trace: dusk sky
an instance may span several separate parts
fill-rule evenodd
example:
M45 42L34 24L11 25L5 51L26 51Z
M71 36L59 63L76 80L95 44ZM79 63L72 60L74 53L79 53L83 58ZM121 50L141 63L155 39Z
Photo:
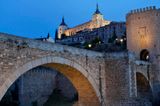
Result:
M31 38L42 37L40 36L44 37L47 36L48 31L54 38L55 29L60 25L62 16L64 16L66 22L69 27L72 27L90 20L94 12L96 7L96 2L97 4L98 2L101 13L104 15L105 19L113 21L125 21L125 17L128 12L133 9L142 8L148 6L155 6L160 9L160 0L0 0L0 32L2 32Z

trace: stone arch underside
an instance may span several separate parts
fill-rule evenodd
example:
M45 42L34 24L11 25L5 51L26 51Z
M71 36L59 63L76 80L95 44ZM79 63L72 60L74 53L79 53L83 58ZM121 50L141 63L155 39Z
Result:
M93 88L89 82L86 77L82 76L84 75L80 73L80 72L73 68L67 65L54 63L49 63L51 64L46 64L42 66L52 68L57 70L68 78L77 90L78 92L78 101L73 105L76 106L80 106L78 105L87 106L85 105L90 106L99 106L99 102L94 90L93 89Z
M137 68L136 73L139 73L145 77L147 81L149 80L147 70L147 68L144 68L144 69L140 67L141 68Z
M44 57L37 59L36 59L27 63L22 66L16 68L16 70L12 71L14 73L10 73L9 77L6 79L3 85L4 86L1 86L0 90L1 90L0 94L0 98L1 100L3 96L4 96L6 92L9 88L16 80L17 79L26 72L33 68L38 67L36 66L46 65L50 63L61 64L66 65L75 69L81 73L86 79L87 77L88 82L90 83L94 90L93 90L96 94L100 102L100 95L98 85L94 79L92 77L86 70L86 69L77 63L72 61L71 60L60 57L52 56L46 56L48 57ZM71 82L73 82L72 80Z
M152 90L150 84L148 80L143 74L144 73L136 72L136 77L137 91L137 97L143 98L146 99L152 100Z

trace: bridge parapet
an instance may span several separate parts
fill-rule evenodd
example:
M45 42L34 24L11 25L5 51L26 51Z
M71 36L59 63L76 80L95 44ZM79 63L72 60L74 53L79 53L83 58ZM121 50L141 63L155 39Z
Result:
M0 42L7 42L13 45L22 47L23 48L27 47L29 48L33 48L49 51L55 51L60 52L64 51L65 52L69 52L75 55L78 54L76 55L80 54L79 55L97 56L101 56L99 57L103 56L103 54L98 52L91 51L83 49L72 47L65 45L55 44L53 43L40 41L26 38L16 36L2 33L0 33Z

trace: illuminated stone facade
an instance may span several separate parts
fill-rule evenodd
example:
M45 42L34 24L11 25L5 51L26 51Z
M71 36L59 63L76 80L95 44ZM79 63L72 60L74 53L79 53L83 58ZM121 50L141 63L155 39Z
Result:
M98 28L102 27L106 25L109 25L111 21L105 20L103 17L103 16L99 10L98 5L97 6L95 13L93 15L91 20L87 22L80 25L76 26L72 28L69 28L65 22L64 23L64 18L62 19L62 23L60 25L58 29L58 39L61 39L62 38L62 34L64 34L66 36L71 36L76 34L77 32L87 30L93 30L94 28Z
M135 54L136 65L133 70L135 70L134 73L135 76L132 78L136 78L136 80L134 84L132 82L132 85L135 85L135 89L137 90L136 96L138 96L143 93L139 93L138 91L140 91L138 87L144 85L149 84L145 87L143 86L141 90L141 91L144 91L147 87L148 86L150 86L150 91L148 88L148 91L152 92L151 96L148 97L152 97L153 96L152 100L155 106L159 106L160 104L160 98L159 100L160 92L160 46L160 9L156 9L156 7L154 6L152 7L148 7L140 9L133 10L129 13L127 15L127 23L126 21L127 29L127 47L129 51ZM140 83L139 85L139 81L143 81L145 79L142 77L143 78L139 78L140 76L145 76L146 79L146 83ZM146 60L146 62L145 62L141 60Z
M94 29L91 31L87 31L87 30L79 32L74 35L60 40L56 40L57 43L66 44L66 45L75 44L89 42L97 38L98 38L103 42L101 43L108 44L109 38L111 38L114 34L115 32L115 35L119 38L120 38L126 35L126 23L124 22L111 22L110 24L99 28Z
M146 8L140 9L132 11L127 15L127 38L128 42L127 43L128 49L136 54L137 58L141 59L140 58L140 53L143 49L147 49L150 53L150 55L153 59L155 57L152 57L158 55L158 54L160 51L160 36L159 38L160 31L159 26L160 28L160 10L155 8L156 7L148 7Z

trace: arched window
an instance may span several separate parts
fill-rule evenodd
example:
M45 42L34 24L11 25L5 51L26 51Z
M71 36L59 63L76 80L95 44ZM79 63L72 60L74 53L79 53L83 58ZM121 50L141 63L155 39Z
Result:
M147 61L149 61L150 56L149 55L149 51L147 49L143 49L140 53L140 60Z

